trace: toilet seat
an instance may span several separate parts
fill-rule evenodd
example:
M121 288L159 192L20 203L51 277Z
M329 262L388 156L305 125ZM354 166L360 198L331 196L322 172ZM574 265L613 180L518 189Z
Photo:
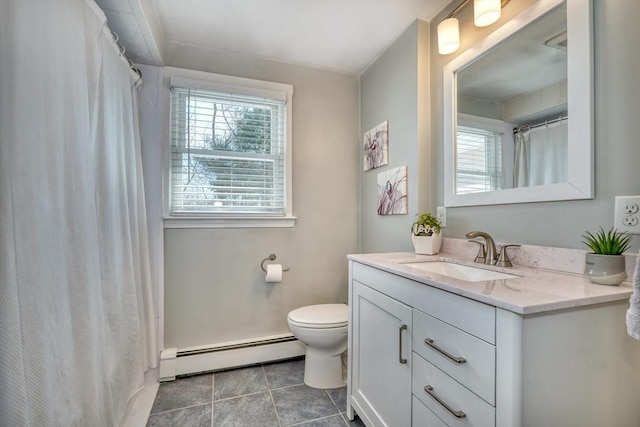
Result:
M302 307L289 312L288 319L291 324L301 327L313 329L324 329L344 327L348 325L348 307L344 304L321 304Z

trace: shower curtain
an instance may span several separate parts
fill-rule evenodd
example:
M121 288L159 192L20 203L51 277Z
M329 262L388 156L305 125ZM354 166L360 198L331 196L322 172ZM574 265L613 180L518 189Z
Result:
M530 145L531 130L529 129L514 131L514 157L513 178L514 188L521 187L525 187L529 186L529 171L530 155L529 151Z
M514 133L515 154L514 159L514 187L522 187L567 182L568 162L568 120L563 121L528 129L520 130Z
M129 400L143 385L144 372L155 365L156 348L140 147L136 111L136 85L138 81L114 44L103 13L92 0L2 0L0 4L0 185L0 426L115 426L121 423Z

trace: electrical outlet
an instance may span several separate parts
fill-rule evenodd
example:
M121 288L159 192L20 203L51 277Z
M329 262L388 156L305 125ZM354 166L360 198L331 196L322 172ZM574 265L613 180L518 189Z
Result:
M615 196L614 225L618 230L633 234L640 234L640 196Z
M437 207L436 216L439 221L440 221L441 225L441 227L446 227L447 215L446 211L446 207Z
M639 203L628 203L624 205L624 213L628 215L636 214L639 212L640 208L638 204Z

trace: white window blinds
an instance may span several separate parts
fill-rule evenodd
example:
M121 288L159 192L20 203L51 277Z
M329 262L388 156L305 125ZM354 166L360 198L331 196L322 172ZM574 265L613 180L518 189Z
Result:
M171 91L171 161L169 214L174 215L202 214L207 215L253 215L282 216L287 213L286 176L287 166L286 101L267 97L172 86Z
M463 194L483 192L502 188L502 133L468 126L457 126L456 143L457 168L456 173L456 194Z

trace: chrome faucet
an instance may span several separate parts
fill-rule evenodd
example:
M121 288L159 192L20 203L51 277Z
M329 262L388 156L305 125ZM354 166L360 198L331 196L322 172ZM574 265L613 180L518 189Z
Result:
M470 239L481 237L485 239L485 244L481 246L480 251L485 251L485 256L483 261L481 257L476 257L476 262L484 262L486 264L492 265L496 263L497 259L497 252L495 244L493 238L488 234L484 232L480 231L473 231L466 234L465 236Z

